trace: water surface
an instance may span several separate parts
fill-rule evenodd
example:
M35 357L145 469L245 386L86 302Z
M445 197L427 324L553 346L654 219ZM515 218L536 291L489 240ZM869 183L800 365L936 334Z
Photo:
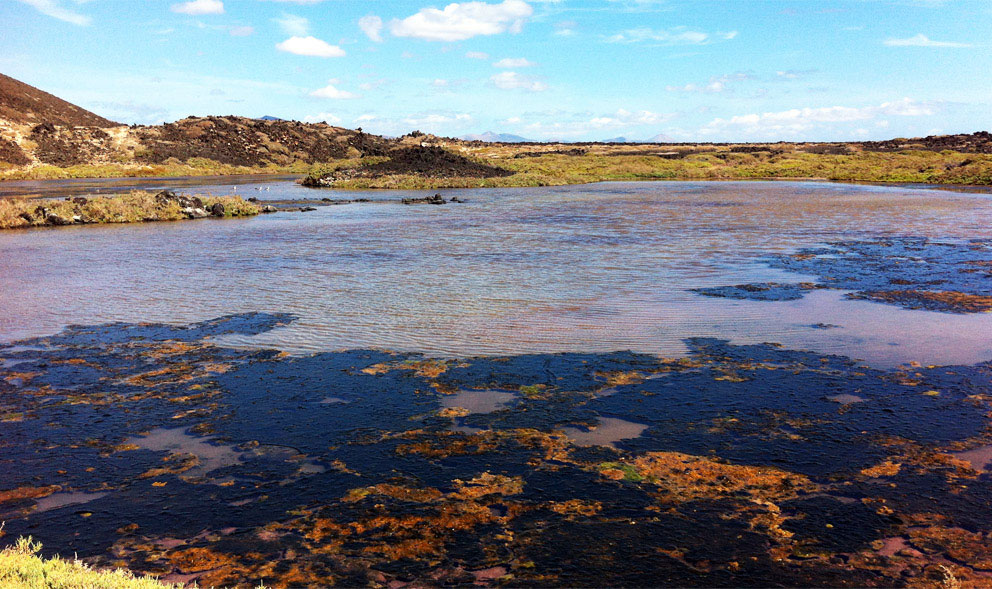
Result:
M790 347L850 355L882 366L917 361L928 363L969 363L992 358L992 316L910 311L872 302L844 300L840 291L814 291L799 301L763 302L708 298L688 291L692 288L765 281L794 282L811 278L766 266L759 257L833 241L898 236L961 239L985 236L992 221L992 200L988 196L914 188L787 182L723 182L607 183L569 187L441 191L469 202L442 206L406 206L390 203L414 191L342 192L304 189L288 179L266 178L264 182L238 184L238 193L269 199L371 198L376 202L321 207L311 212L283 212L250 219L28 230L0 234L0 342L56 332L67 324L153 321L183 324L232 313L258 311L296 314L301 320L263 335L221 338L229 345L274 347L296 353L368 347L454 356L630 349L651 354L682 355L689 336L716 336L739 343L778 342ZM235 184L199 186L189 181L182 190L224 192Z

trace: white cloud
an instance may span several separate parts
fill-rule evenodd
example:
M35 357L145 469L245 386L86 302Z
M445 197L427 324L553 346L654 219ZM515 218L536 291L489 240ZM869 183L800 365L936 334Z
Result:
M333 57L343 57L346 53L340 47L326 43L326 42L311 36L303 37L295 36L275 45L278 50L298 55L320 57L326 58Z
M325 113L309 116L304 118L304 122L311 123L318 123L325 122L332 125L341 122L340 118L331 113Z
M470 51L465 54L465 58L474 59L485 60L489 59L489 54L487 53L475 51Z
M577 22L570 20L565 21L561 21L554 24L554 30L553 34L557 36L571 36L576 34L576 30Z
M431 82L431 86L438 87L446 87L449 85L449 81L446 79L436 79Z
M203 15L224 14L224 6L222 0L191 0L191 1L175 4L170 7L173 12L191 15Z
M641 27L623 31L606 38L608 42L616 43L654 43L666 46L683 45L699 45L712 43L715 39L713 35L699 31L691 30L681 27L665 30L656 30L646 27ZM734 31L729 33L718 33L715 38L728 40L734 38L738 34Z
M362 90L367 91L373 90L385 86L388 82L388 80L384 78L379 78L381 79L376 79L365 82L359 84L359 88Z
M295 15L285 13L279 18L273 19L280 27L285 34L300 37L308 35L310 24L307 18Z
M355 119L356 122L364 122L376 120L378 118L376 115L370 114L363 114Z
M403 122L409 125L421 127L432 127L436 125L447 124L458 122L463 123L472 119L470 115L465 113L451 114L443 114L431 113L418 116L414 116L403 119Z
M249 36L253 35L255 33L255 29L250 26L234 26L229 29L229 34L236 37Z
M716 118L700 130L701 134L708 135L728 131L755 135L772 136L792 135L830 124L872 120L884 116L927 116L935 114L940 108L939 103L917 101L907 98L896 101L885 102L878 105L862 107L833 106L829 107L793 109L774 112L756 113L734 116L728 119Z
M375 42L381 42L382 40L381 31L383 27L383 22L381 18L373 15L369 15L359 19L358 23L359 27L366 35L369 39Z
M676 86L672 85L666 86L666 90L672 92L712 93L720 93L728 90L728 86L733 83L750 79L754 76L741 72L737 73L711 77L709 81L705 84L699 84L691 83L681 86Z
M494 67L501 68L508 68L531 67L536 65L536 64L524 58L505 58L497 61L493 64Z
M621 129L631 129L637 132L634 128L663 123L673 119L676 115L672 113L660 113L644 110L634 111L620 109L612 113L595 116L591 116L587 113L581 114L576 113L569 116L566 112L546 113L542 116L549 118L551 122L537 121L524 126L528 133L543 135L547 137L570 138L595 134L601 134L607 131L616 132ZM514 117L514 120L507 120L508 123L520 123L520 117Z
M424 40L449 42L466 40L479 35L492 35L506 32L517 33L521 31L524 23L533 14L533 10L524 0L505 0L499 4L491 4L480 2L450 3L442 10L434 8L425 8L413 15L401 20L390 21L390 31L394 36L419 38Z
M594 117L588 121L590 126L599 128L614 127L626 127L638 125L649 125L661 123L671 119L673 115L643 110L634 112L623 109L619 109L616 113L606 116Z
M325 1L323 0L267 0L269 1L287 3L291 3L303 5L315 4Z
M918 34L911 37L902 39L898 38L890 38L884 41L884 44L888 46L909 47L934 47L957 48L962 48L971 47L972 45L963 43L932 40L923 34Z
M58 0L19 0L22 2L33 7L42 14L73 24L81 26L88 26L93 21L90 17L72 11L61 6Z
M492 84L501 89L522 89L536 92L546 90L548 85L529 76L525 76L513 71L504 71L489 77Z
M332 79L327 86L310 92L310 96L329 99L351 99L358 98L361 96L348 91L340 90L334 86L339 82L335 79Z

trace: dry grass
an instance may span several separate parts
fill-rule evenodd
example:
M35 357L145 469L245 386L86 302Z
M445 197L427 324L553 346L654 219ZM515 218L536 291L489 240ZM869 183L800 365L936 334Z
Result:
M673 157L665 154L666 146L654 146L655 153L643 146L591 146L584 155L570 155L552 152L554 147L564 149L568 146L540 146L547 153L533 157L514 157L519 153L535 149L535 146L495 146L467 147L451 144L447 148L477 161L514 171L512 176L497 178L430 178L412 175L392 175L344 180L334 183L335 187L350 189L412 189L549 186L616 180L731 180L754 179L822 179L838 181L992 185L992 155L910 150L899 152L856 152L844 155L811 153L795 148L754 153L734 153L727 146L714 147ZM319 176L332 170L355 165L353 160L339 164L311 168L310 173ZM370 158L359 163L369 165L374 162Z
M176 202L161 203L152 192L134 191L128 194L87 198L85 204L62 200L18 199L0 199L0 229L23 228L50 224L41 213L40 208L47 208L50 213L67 220L77 219L77 223L91 223L98 224L180 220L187 218ZM225 217L253 216L261 212L259 207L236 196L200 197L207 209L218 203L223 204L225 209Z

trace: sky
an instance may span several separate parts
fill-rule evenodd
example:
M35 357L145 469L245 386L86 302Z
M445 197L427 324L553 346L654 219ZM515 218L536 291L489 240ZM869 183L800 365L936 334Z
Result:
M501 0L437 3L425 0L0 0L0 71L116 121L132 124L156 124L194 115L268 116L334 125L394 136L417 130L451 137L493 131L538 140L657 139L675 141L845 141L973 132L992 127L992 0Z

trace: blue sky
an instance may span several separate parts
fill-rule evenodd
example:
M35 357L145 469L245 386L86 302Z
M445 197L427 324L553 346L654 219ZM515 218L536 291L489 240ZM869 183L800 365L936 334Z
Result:
M539 140L667 137L674 141L854 140L989 130L992 123L992 0L589 0L468 2L317 0L0 0L0 71L123 123L158 123L191 115L230 114L318 121L395 136L412 130L455 136L492 130Z

